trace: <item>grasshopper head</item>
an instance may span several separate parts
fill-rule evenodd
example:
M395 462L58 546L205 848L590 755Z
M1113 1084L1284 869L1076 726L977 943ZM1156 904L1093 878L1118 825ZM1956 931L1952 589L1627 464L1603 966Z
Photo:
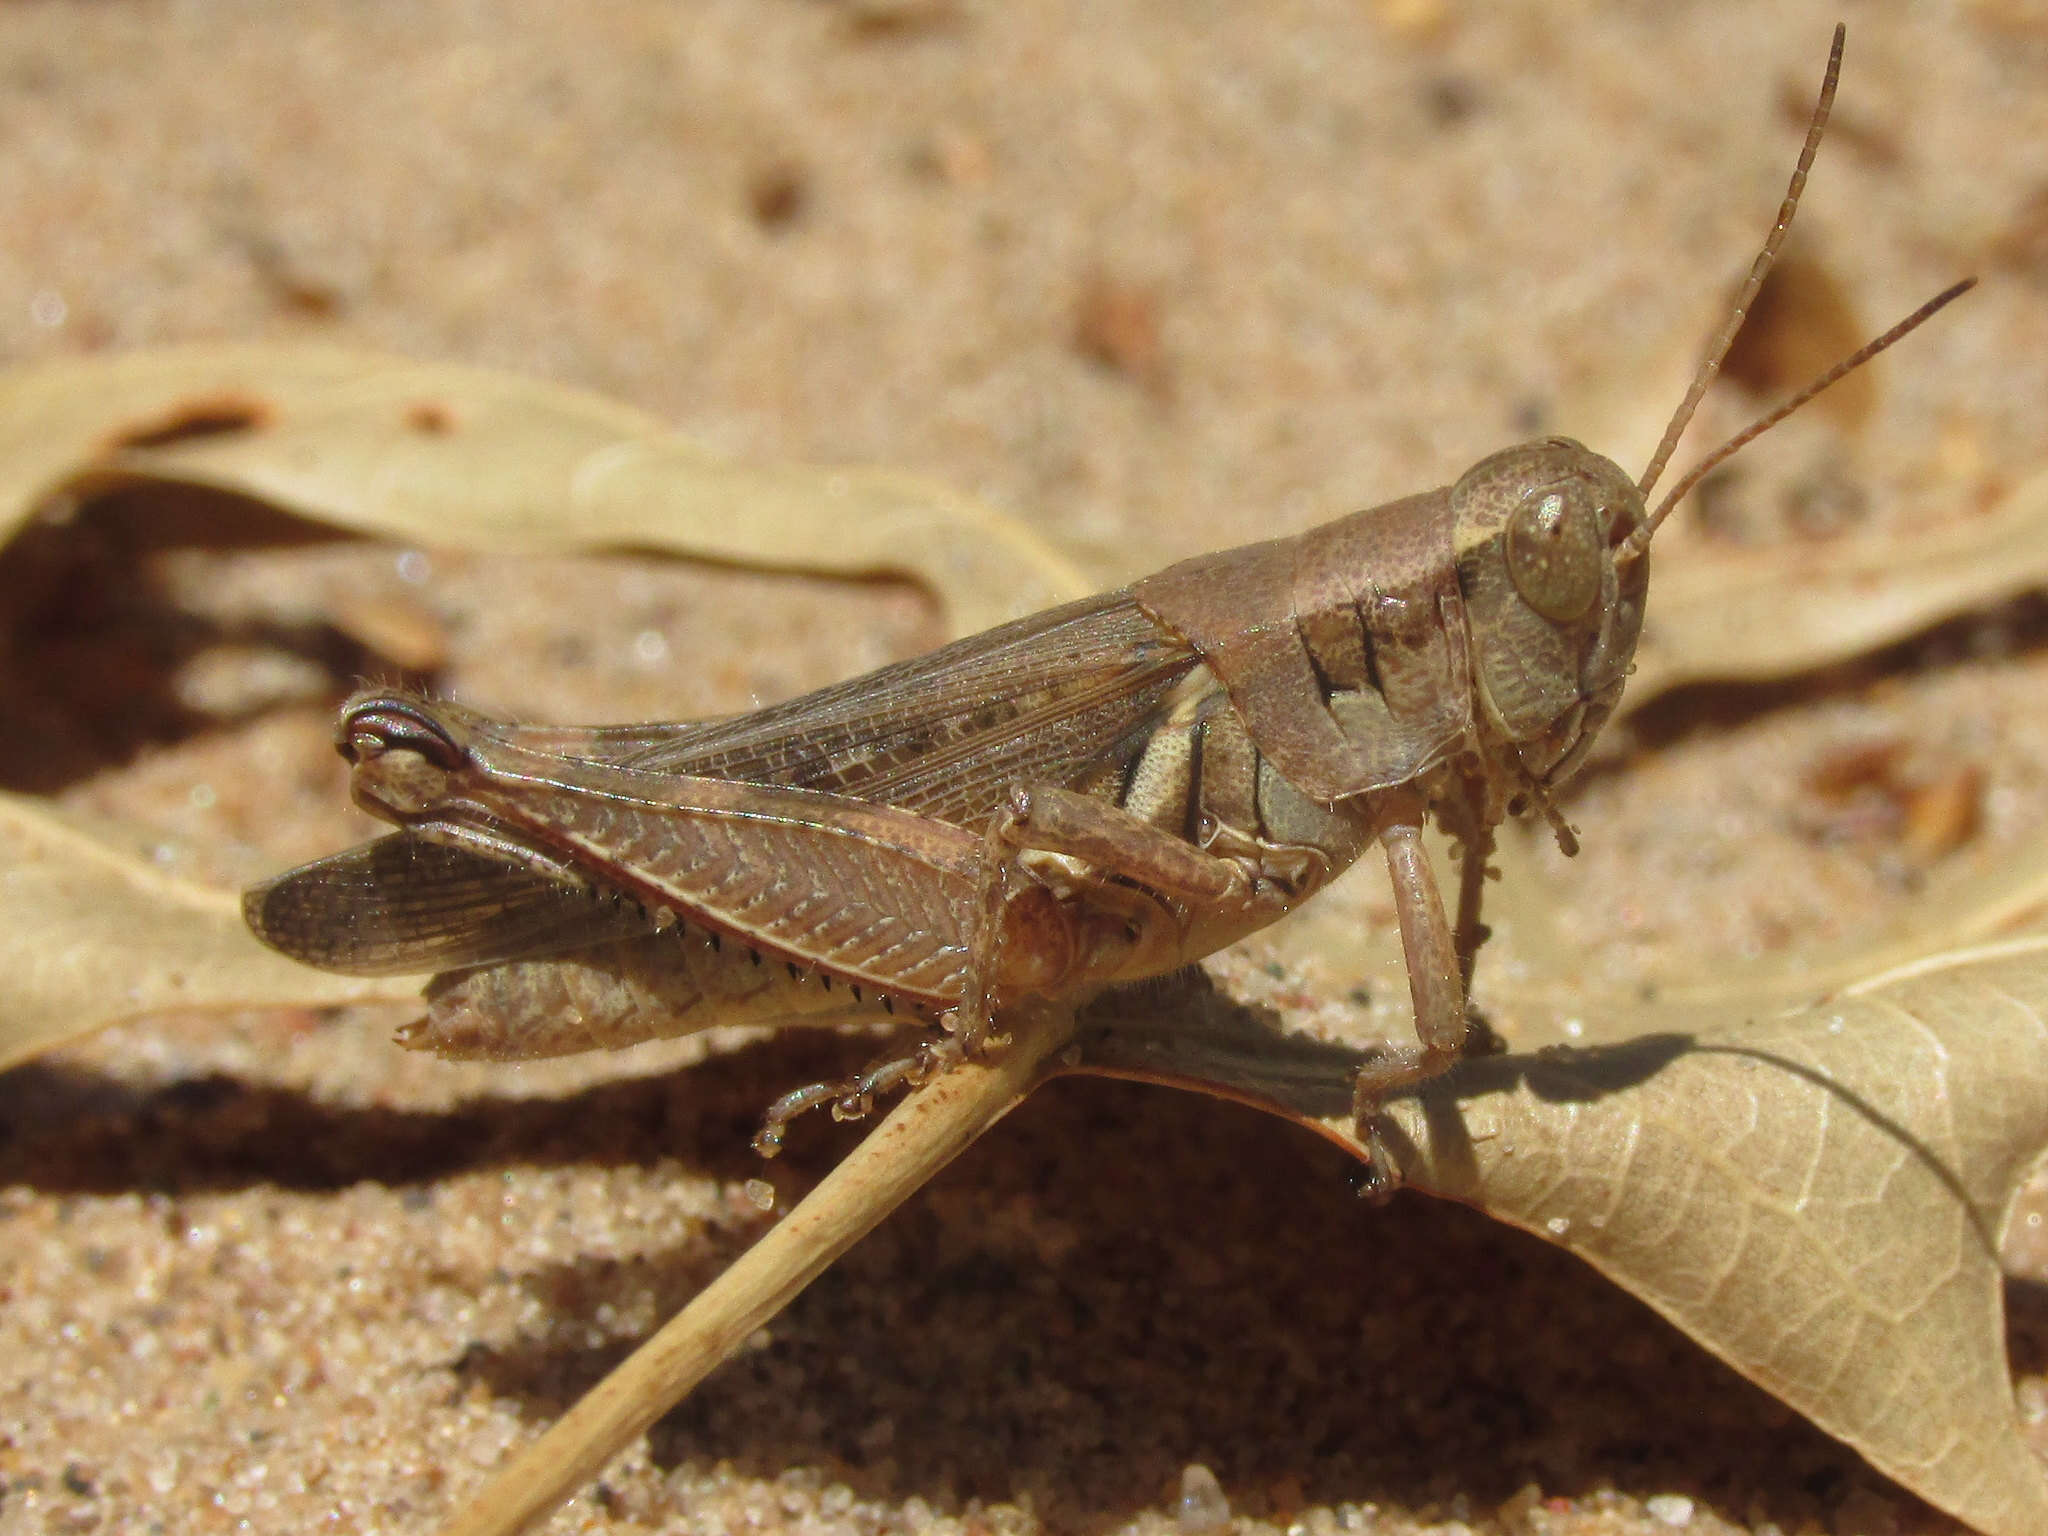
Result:
M1546 785L1564 779L1579 765L1620 696L1640 631L1648 580L1647 556L1624 548L1647 518L1643 497L1620 467L1567 438L1547 438L1519 445L1482 459L1452 487L1453 545L1468 625L1476 690L1486 732L1516 754L1530 777Z

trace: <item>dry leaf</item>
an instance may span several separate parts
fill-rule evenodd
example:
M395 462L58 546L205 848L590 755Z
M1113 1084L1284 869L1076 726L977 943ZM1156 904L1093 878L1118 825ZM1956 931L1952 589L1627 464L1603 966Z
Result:
M1939 526L1908 538L1848 538L1796 548L1689 548L1659 553L1650 606L1623 710L1639 709L1662 692L1688 682L1769 681L1880 649L1966 611L1984 608L2048 584L2048 474L2022 482L1992 510L1974 519Z
M1702 1031L1475 1061L1388 1107L1396 1156L1413 1188L1461 1201L1578 1254L1732 1366L1849 1444L1903 1485L1989 1536L2032 1536L2048 1524L2048 1470L2026 1442L2005 1356L2000 1248L2015 1197L2048 1137L2048 938L1933 958L1824 1007ZM914 1189L900 1167L937 1168L1014 1103L1026 1068L1062 1037L1051 1035L986 1083L951 1076L908 1099L835 1175L505 1471L457 1523L461 1536L506 1536L568 1495ZM1159 1081L1251 1102L1311 1128L1363 1159L1348 1107L1360 1052L1273 1032L1267 1017L1199 984L1135 1007L1115 998L1088 1012L1064 1070Z
M2032 940L2000 954L1946 956L1896 980L1876 980L1838 1001L1780 1018L1537 1058L1513 1073L1473 1069L1455 1129L1435 1093L1403 1113L1422 1185L1570 1248L1731 1364L1937 1506L1992 1536L2025 1536L2048 1528L2048 1473L2023 1436L2005 1356L2000 1246L2015 1194L2048 1143L2048 941Z
M329 1006L368 1001L406 1001L417 994L416 981L360 980L306 971L250 940L237 896L159 874L104 828L96 834L24 797L0 795L0 962L9 981L0 1004L0 1069L82 1033L146 1014L268 1006Z
M1085 577L1031 533L986 507L914 477L867 469L758 468L722 462L642 412L578 391L500 373L335 348L194 347L108 358L64 359L20 370L0 381L0 528L10 528L49 499L132 482L193 485L244 494L296 515L407 543L541 553L571 549L640 548L782 569L846 575L909 574L942 595L956 632L967 633L1085 592Z
M2005 1356L2000 1247L2015 1195L2048 1144L2048 937L1936 957L1823 1005L1764 1020L1735 1020L1691 1034L1643 1034L1612 1045L1477 1060L1387 1109L1400 1134L1395 1153L1413 1187L1464 1202L1576 1253L1744 1374L1855 1448L1891 1477L1990 1536L2032 1536L2048 1527L2048 1471L2024 1438ZM1217 998L1197 998L1170 1016L1098 1017L1083 1044L1089 1065L1119 1074L1213 1084L1300 1120L1363 1158L1347 1106L1356 1053L1271 1034L1257 1014Z

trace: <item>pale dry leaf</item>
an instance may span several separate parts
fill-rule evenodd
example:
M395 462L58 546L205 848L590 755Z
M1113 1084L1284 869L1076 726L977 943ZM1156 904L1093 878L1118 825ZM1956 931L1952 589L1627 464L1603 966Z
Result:
M418 981L364 980L312 972L255 943L247 934L238 896L161 874L104 830L95 835L30 799L0 794L0 966L8 980L0 999L0 1069L98 1027L147 1014L279 1005L318 1007L358 1002L411 1000Z
M10 528L56 493L134 479L228 490L357 533L428 545L535 553L630 547L780 569L847 575L904 574L926 583L943 599L954 632L967 633L1085 592L1085 576L1036 536L987 507L913 476L862 468L753 467L722 461L641 411L580 391L504 373L329 347L200 346L106 358L66 358L22 369L0 380L0 525Z
M1410 1173L1420 1187L1467 1202L1576 1252L1737 1369L1859 1451L1879 1469L1989 1536L2032 1536L2048 1527L2048 1472L2023 1437L2005 1352L2000 1245L2014 1196L2048 1144L2048 939L1955 955L1794 1014L1601 1049L1472 1066L1451 1114L1448 1086L1396 1111L1417 1152Z
M2015 1195L2048 1144L2048 937L1932 958L1825 1004L1768 1019L1733 1018L1695 1033L1645 1033L1617 1044L1478 1059L1388 1107L1395 1156L1413 1188L1461 1201L1578 1254L1719 1357L1842 1440L1912 1491L1990 1536L2035 1536L2048 1526L2048 1470L2026 1444L2005 1354L2000 1247ZM1348 1107L1357 1052L1292 1036L1276 1038L1257 1013L1220 997L1194 997L1167 1016L1102 1014L1084 1038L1085 1069L1202 1086L1279 1111L1363 1157ZM1633 1020L1602 1032L1627 1036Z
M1650 606L1621 712L1633 711L1673 687L1695 682L1752 682L1779 679L1883 648L1956 616L2048 585L2048 475L2036 475L2014 488L1990 512L1903 537L1848 538L1793 547L1683 548L1658 561Z

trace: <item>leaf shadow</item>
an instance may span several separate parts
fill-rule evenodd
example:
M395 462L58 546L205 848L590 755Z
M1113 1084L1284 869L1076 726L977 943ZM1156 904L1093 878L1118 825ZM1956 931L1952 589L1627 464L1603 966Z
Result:
M85 777L223 724L220 716L194 708L178 687L181 670L211 648L233 645L297 659L326 675L336 700L364 674L426 682L332 623L261 618L228 622L183 605L162 577L159 557L176 550L228 551L304 547L352 540L349 534L233 494L180 487L119 488L91 497L57 517L28 522L0 550L0 708L15 725L0 752L0 788L50 794Z
M2016 1374L2026 1376L2048 1375L2048 1282L2025 1279L2008 1275L2004 1283L2008 1357Z
M1353 1079L1376 1060L1377 1051L1289 1031L1276 1011L1239 1002L1197 968L1147 987L1111 994L1083 1013L1073 1072L1159 1083L1238 1102L1304 1124L1347 1120L1353 1109ZM1547 1047L1533 1052L1475 1055L1440 1077L1391 1098L1420 1100L1438 1161L1470 1162L1470 1145L1459 1103L1526 1087L1535 1098L1555 1102L1589 1102L1642 1085L1697 1046L1691 1033L1664 1032L1584 1047ZM1384 1128L1395 1151L1413 1154L1414 1144L1391 1125ZM1345 1138L1356 1156L1363 1149Z
M219 1072L141 1090L117 1077L52 1056L0 1072L0 1182L61 1194L110 1195L136 1191L181 1195L266 1187L320 1194L371 1181L403 1190L462 1175L510 1166L641 1165L674 1158L719 1179L744 1180L762 1168L749 1143L766 1105L791 1082L843 1075L875 1052L873 1041L793 1031L700 1063L686 1071L609 1081L556 1097L480 1094L434 1110L335 1103L303 1088L253 1083ZM836 1156L833 1145L808 1137L781 1161L799 1179L821 1178Z

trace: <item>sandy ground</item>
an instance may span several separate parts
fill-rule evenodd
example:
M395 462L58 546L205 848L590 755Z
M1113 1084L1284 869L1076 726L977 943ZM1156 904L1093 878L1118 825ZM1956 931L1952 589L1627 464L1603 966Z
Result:
M537 373L618 395L748 459L883 463L929 473L1026 517L1106 579L1424 486L1529 431L1567 429L1637 461L1780 191L1835 14L1817 5L1463 7L1450 0L1211 7L904 0L545 5L41 3L0 9L0 356L10 361L196 339L336 340ZM1044 1093L883 1229L556 1520L562 1530L1210 1530L1182 1469L1208 1467L1238 1517L1297 1532L1934 1532L1953 1528L1560 1253L1424 1200L1363 1210L1329 1149L1249 1113L1109 1084ZM510 1068L450 1067L393 1050L388 1016L294 1014L131 1026L0 1077L0 1531L426 1531L761 1230L746 1138L763 1103L865 1052L812 1040L722 1041L619 1058ZM62 586L9 597L11 694L29 711L0 754L0 779L197 837L230 883L360 836L323 736L355 654L232 731L135 703L125 669L164 671L165 615L309 592L389 589L428 613L443 685L496 710L571 719L735 709L933 642L937 617L916 591L590 559L553 566L347 548L189 557L139 598L91 551ZM1715 507L1711 535L1751 540L1967 514L2040 466L2048 369L2048 22L2025 5L1858 9L1837 127L1801 219L1797 324L1744 366L1753 384L1876 329L1963 271L1986 288L1839 403L1784 434ZM1656 879L1715 862L1668 810L1712 782L1720 837L1743 838L1742 752L1799 750L1796 725L1722 701L1711 732L1664 711L1633 776L1605 776L1587 804ZM1847 703L2006 751L1998 794L2039 785L2037 617L1979 671ZM1830 919L1830 883L1790 878L1780 907L1715 937L1733 953ZM852 1134L818 1130L774 1174L795 1196ZM2048 1309L2014 1287L2016 1364L2038 1374Z

